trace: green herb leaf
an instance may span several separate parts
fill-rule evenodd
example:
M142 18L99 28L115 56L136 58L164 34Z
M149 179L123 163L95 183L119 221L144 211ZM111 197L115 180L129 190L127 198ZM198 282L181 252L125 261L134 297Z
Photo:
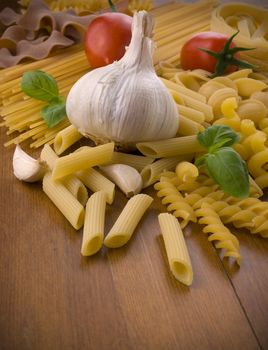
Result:
M209 153L206 159L206 164L209 174L214 180L227 193L233 196L240 198L246 198L249 194L249 178L247 168L245 163L236 151L230 147L224 147L213 153Z
M221 147L226 146L230 146L237 142L239 139L239 135L236 133L229 127L225 125L214 125L210 127L208 127L204 132L197 134L197 138L201 145L208 149L211 148L214 150Z
M23 74L21 85L22 91L29 96L39 100L47 101L49 102L58 97L59 91L58 93L58 88L57 83L54 78L50 75L42 71L36 70L34 71L29 71Z
M66 117L66 115L65 102L63 98L58 98L49 103L49 104L41 109L41 114L46 123L50 128L56 125L62 120Z

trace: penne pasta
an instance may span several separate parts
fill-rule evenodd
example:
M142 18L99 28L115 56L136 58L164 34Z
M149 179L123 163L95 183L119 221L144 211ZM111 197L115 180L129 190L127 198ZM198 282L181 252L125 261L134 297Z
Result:
M78 179L75 175L70 175L61 180L63 181L62 182L66 187L77 199L83 206L85 206L88 199L88 193L86 188L82 181ZM51 171L53 170L54 165L58 158L56 154L50 146L50 145L46 144L43 148L40 155L40 159L47 164Z
M54 140L54 149L57 155L61 154L72 145L82 138L83 137L72 124L66 128L58 132Z
M84 185L94 192L101 191L101 190L105 193L106 197L106 200L108 204L112 204L114 199L115 193L115 184L103 175L98 171L93 168L83 170L76 173L76 176L81 180Z
M94 254L98 252L101 248L103 243L104 233L105 212L106 204L106 194L102 191L98 191L91 195L86 204L85 217L83 231L83 236L81 250L81 254L84 256L89 256Z
M178 157L163 158L158 160L157 160L151 164L150 164L143 168L143 169L140 174L141 174L143 182L143 188L145 188L153 184L158 181L163 171L165 171L175 169L176 165L182 160L189 159L193 156L191 155L183 156L185 155Z
M192 135L190 136L185 136L164 140L157 141L153 142L147 142L137 143L137 147L140 152L146 156L154 158L171 157L193 154L195 153L204 151L204 148L200 144L197 139L196 135Z
M83 226L84 220L84 209L80 202L79 202L63 184L58 181L54 181L52 178L51 172L47 172L43 179L43 190L50 199L55 205L62 213L75 229L79 229Z
M183 234L178 221L172 214L167 213L163 213L158 215L158 219L160 227L161 232L163 237L166 251L168 259L170 269L175 278L179 281L188 286L192 285L193 277L193 273L192 266L188 251Z
M107 164L112 158L114 147L114 143L113 142L94 147L83 147L83 150L76 152L71 153L67 155L57 159L54 166L52 174L54 180L62 178L66 176L74 173L77 171L84 170L93 167L93 166Z
M129 241L133 234L137 226L145 212L151 204L153 200L153 198L145 194L138 194L129 199L124 208L111 229L107 235L104 240L104 245L109 248L116 248L120 247L124 245Z

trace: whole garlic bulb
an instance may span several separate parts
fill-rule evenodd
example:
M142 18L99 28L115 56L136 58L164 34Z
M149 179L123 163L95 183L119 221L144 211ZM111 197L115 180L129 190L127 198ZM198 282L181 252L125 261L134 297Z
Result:
M107 66L98 68L87 73L76 82L69 92L66 103L66 109L68 118L78 131L98 143L113 141L122 148L133 148L137 142L156 140L174 137L178 128L178 111L171 95L155 72L152 60L154 43L151 37L154 23L153 18L145 11L134 13L132 29L132 38L129 46L123 58Z

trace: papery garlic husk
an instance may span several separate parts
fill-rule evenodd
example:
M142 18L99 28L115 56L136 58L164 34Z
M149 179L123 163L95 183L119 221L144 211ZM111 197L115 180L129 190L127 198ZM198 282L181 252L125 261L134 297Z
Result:
M134 168L128 165L124 164L110 164L112 165L103 166L99 167L102 172L113 182L120 188L127 198L129 198L141 192L143 185L142 177L138 171Z
M30 156L25 152L23 151L19 145L17 145L13 155L13 171L16 178L22 181L29 182L34 182L38 181L42 179L46 170L46 167L44 163L38 159L36 159Z
M153 19L146 11L141 11L134 14L132 29L132 38L129 46L123 58L107 66L95 69L80 78L71 89L67 97L66 106L67 115L72 124L77 128L80 133L94 140L96 144L114 141L116 146L123 148L133 148L137 142L150 141L174 137L178 128L178 111L171 95L155 72L152 59L154 43L152 39Z

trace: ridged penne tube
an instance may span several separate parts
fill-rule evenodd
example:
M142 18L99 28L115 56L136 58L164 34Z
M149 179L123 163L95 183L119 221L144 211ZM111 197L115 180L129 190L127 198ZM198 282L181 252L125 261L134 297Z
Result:
M105 214L106 204L106 194L102 191L98 191L91 195L86 204L85 217L83 231L83 236L81 250L81 254L84 256L89 256L94 254L98 252L101 248L103 243L104 233Z
M88 199L88 193L86 188L84 184L74 175L69 175L62 179L62 182L66 187L78 200L84 207ZM46 163L52 172L55 163L58 158L58 157L51 147L50 145L46 144L42 149L40 156L40 159Z
M84 220L84 209L80 202L76 199L64 185L58 181L54 181L52 178L51 172L47 172L43 179L43 190L50 199L55 205L62 213L75 229L79 229L83 226Z
M72 124L66 128L60 131L56 136L54 140L54 149L57 155L61 154L72 145L83 137Z
M107 235L104 240L104 246L111 248L116 248L120 247L124 245L129 241L133 234L137 226L145 212L151 204L153 200L153 198L145 194L138 194L129 199L124 208L111 229Z
M171 157L189 154L193 154L197 152L201 152L205 150L198 141L196 135L192 135L190 136L185 136L164 140L148 142L137 143L137 147L140 152L146 156L154 158Z
M182 114L189 119L190 119L193 121L201 124L202 123L205 121L205 117L204 113L201 112L189 107L182 105L178 105L179 114L181 115Z
M69 175L62 179L62 182L66 187L77 199L84 207L88 199L88 193L86 188L84 184L74 175ZM58 157L51 147L50 145L46 144L42 149L40 156L40 159L45 162L52 172L55 163L58 158Z
M114 149L114 142L109 143L98 146L92 147L84 147L84 149L80 151L71 153L65 156L58 158L55 164L53 169L52 176L54 180L59 179L76 172L77 171L84 170L98 165L102 165L109 162L112 158L113 153Z
M158 214L158 219L160 227L161 232L163 237L166 251L168 259L170 269L176 279L189 287L192 283L193 279L193 273L191 261L183 234L177 219L171 214L166 213Z
M204 131L205 129L205 127L199 123L192 120L188 118L181 114L180 113L179 123L179 127L177 133L177 135L185 136L196 135L200 132Z
M172 157L171 157L159 159L143 168L140 174L141 174L143 182L143 188L145 188L153 184L159 180L160 176L163 171L170 170L174 169L179 162L183 159L183 160L186 158L191 159L191 155L188 156Z
M179 93L184 96L188 96L194 99L204 103L206 102L206 98L199 93L191 90L179 84L169 80L162 78L160 78L167 88L170 89L177 91Z
M111 181L108 179L98 171L93 168L83 170L76 173L76 176L81 180L84 185L94 192L101 191L101 190L105 193L106 197L106 200L108 204L112 204L114 199L115 193L115 184Z

